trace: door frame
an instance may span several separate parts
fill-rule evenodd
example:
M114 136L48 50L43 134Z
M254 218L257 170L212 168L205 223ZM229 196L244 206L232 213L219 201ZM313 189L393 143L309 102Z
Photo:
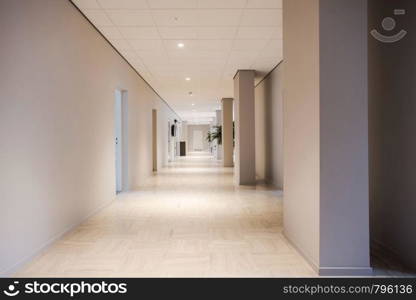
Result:
M115 159L115 188L116 194L120 193L128 189L128 91L120 89L115 90L114 111L114 119L115 117L114 125Z
M153 168L153 172L157 172L158 168L158 133L157 135L158 127L157 125L158 121L157 111L158 110L154 109L152 111L152 152Z

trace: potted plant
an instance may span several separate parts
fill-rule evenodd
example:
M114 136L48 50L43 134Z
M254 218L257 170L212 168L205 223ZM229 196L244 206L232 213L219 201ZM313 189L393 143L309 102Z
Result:
M207 141L212 142L216 140L218 145L222 145L222 126L218 125L220 126L214 126L212 131L208 133Z

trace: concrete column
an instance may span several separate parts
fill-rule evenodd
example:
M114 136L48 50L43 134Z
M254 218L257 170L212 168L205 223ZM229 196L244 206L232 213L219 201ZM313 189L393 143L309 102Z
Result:
M181 132L180 141L186 142L187 144L188 136L188 125L186 121L183 121L182 124L182 128Z
M233 98L223 98L222 101L222 133L223 155L223 163L224 167L234 167L234 160L233 155L234 157L233 130Z
M223 156L223 148L222 144L218 144L217 140L216 143L216 159L218 160L222 160ZM222 124L222 111L220 110L216 110L216 126L221 126Z
M254 84L255 70L239 70L234 79L234 104L235 134L236 141L235 150L235 175L236 183L240 185L256 185L255 160L255 123Z
M367 1L357 0L283 0L284 37L284 166L284 230L285 234L321 275L371 275L369 256L369 195L368 172L368 125L367 64L368 58Z

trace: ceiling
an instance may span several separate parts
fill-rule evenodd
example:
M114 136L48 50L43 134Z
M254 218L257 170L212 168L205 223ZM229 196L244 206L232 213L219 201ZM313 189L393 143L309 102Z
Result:
M260 80L282 60L282 0L72 0L87 17L142 76L169 104L183 119L193 123L207 123L211 121L220 105L220 98L233 97L233 77L238 69L256 69L256 82Z

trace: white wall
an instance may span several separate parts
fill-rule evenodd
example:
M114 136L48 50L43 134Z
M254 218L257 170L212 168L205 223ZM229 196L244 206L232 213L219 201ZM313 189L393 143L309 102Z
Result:
M235 138L235 143L234 178L235 182L239 185L256 185L255 148L255 93L254 86L255 70L239 70L234 77L234 102Z
M188 139L188 143L187 148L188 148L188 152L192 152L198 150L193 148L193 141L194 131L197 130L202 131L202 141L203 147L202 151L208 152L209 150L209 144L207 140L206 139L208 133L210 129L210 125L188 125L187 128Z
M369 259L368 158L367 41L367 1L357 0L284 0L284 109L284 225L286 235L310 261L322 275L370 275L371 271Z
M320 0L320 149L320 198L320 252L321 274L346 274L363 275L370 274L369 202L368 111L368 28L367 1L359 0Z
M280 190L283 190L283 65L280 64L260 83L255 87L255 116L256 172L257 180L271 185Z
M0 57L0 139L0 238L0 275L8 272L56 237L113 200L115 195L114 92L116 88L128 90L129 120L129 188L138 187L152 173L152 108L158 109L160 134L159 138L160 162L166 162L167 137L167 119L176 117L161 100L84 18L69 1L43 0L27 0L23 1L3 0L0 4L0 35L2 39Z
M318 269L319 265L319 176L320 172L319 161L319 0L283 0L284 38L284 119L284 226L285 234L310 262Z

